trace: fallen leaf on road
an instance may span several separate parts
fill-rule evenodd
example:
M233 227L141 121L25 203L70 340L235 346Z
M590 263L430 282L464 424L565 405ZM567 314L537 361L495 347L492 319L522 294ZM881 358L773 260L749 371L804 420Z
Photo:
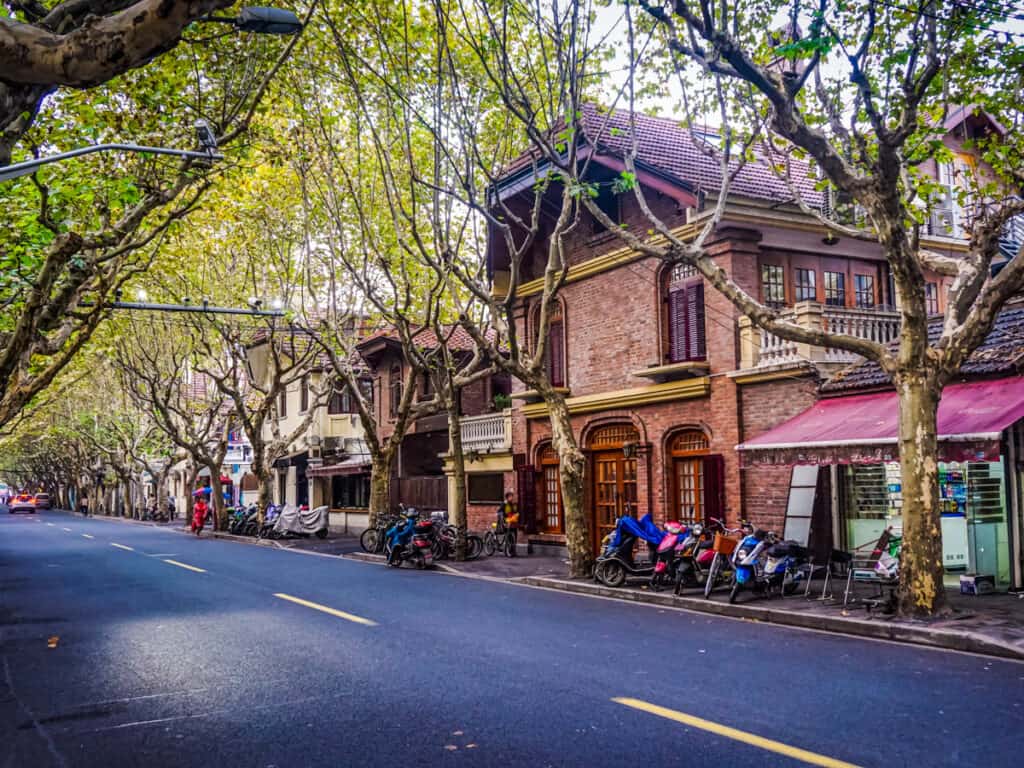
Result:
M454 731L452 735L455 736L459 736L463 735L464 732L460 730L456 730L458 731Z
M57 647L59 639L59 636L53 636L48 639L47 643L47 647L52 649Z
M445 745L445 749L449 751L455 751L459 748L455 745L449 744L450 745Z
M472 749L477 747L477 744L473 743L469 743L471 744L467 744L465 748L468 749Z

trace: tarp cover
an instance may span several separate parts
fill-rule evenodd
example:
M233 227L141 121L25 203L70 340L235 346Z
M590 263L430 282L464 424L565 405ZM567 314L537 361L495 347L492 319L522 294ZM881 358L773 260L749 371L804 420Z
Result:
M274 531L279 534L294 533L314 534L319 530L328 528L329 512L328 506L322 506L309 510L301 510L297 507L290 505L286 505L277 518L274 525Z
M827 464L872 463L898 460L898 403L896 391L823 399L802 413L759 436L737 446L743 464ZM938 432L940 444L940 459L948 461L992 461L998 459L1000 432L1024 417L1024 377L1010 378L948 385L943 392L938 409Z

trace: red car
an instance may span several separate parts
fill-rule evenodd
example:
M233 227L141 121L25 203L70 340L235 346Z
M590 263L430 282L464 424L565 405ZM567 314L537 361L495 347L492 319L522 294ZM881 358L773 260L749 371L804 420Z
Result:
M36 513L36 502L34 497L30 494L23 492L11 498L8 509L10 514L17 512L21 512Z

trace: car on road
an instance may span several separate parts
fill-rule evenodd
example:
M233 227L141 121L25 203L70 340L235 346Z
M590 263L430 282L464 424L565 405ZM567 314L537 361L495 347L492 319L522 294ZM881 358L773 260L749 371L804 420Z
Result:
M50 498L48 494L44 493L37 493L35 496L35 508L39 510L47 510L51 508Z
M8 507L9 514L13 514L19 512L36 513L36 505L35 498L30 494L23 492L13 497Z

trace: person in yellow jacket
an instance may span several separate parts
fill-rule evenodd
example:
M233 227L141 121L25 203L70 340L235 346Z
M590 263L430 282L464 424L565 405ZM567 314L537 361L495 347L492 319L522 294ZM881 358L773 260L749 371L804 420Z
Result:
M516 548L518 529L519 516L513 493L510 491L505 493L505 500L501 508L501 514L508 539L510 543L506 548L506 555L510 557L516 557Z

